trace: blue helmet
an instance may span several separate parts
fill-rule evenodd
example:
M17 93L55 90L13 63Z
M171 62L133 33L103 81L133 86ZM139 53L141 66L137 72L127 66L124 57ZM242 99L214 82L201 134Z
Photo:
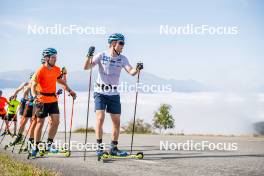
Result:
M57 54L57 50L53 48L48 48L46 49L42 52L42 54L43 58L47 56L51 56Z
M125 39L124 35L123 35L120 33L115 33L111 35L110 35L108 39L108 43L111 44L113 40L114 41L119 41L117 40L125 41Z

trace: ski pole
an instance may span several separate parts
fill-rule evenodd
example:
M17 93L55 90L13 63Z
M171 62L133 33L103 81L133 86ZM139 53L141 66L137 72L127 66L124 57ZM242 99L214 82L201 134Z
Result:
M4 134L0 142L0 146L1 144L4 139L6 135L7 134Z
M3 123L4 125L4 120L2 118L2 122L0 130L0 135L2 133Z
M12 124L13 121L9 122L8 121L7 128L8 130ZM0 146L5 138L6 134L4 134L0 142Z
M32 116L32 119L30 123L30 125L23 140L19 150L19 155L21 152L21 150L24 145L26 139L32 125L34 120ZM28 103L23 113L23 117L25 117L30 103Z
M4 134L0 142L0 146L1 145L6 135L7 134ZM4 132L6 130L5 128ZM8 124L8 126L9 126L9 125Z
M26 118L27 111L30 105L30 102L28 102L27 104L26 102L26 107L23 112L22 117ZM14 149L16 145L17 144L14 144L12 150L12 154L14 150ZM21 104L23 103L20 103L20 107L21 109ZM33 105L32 104L32 106L33 106Z
M64 95L64 132L65 136L64 134L65 140L65 144L67 140L66 131L67 127L65 126L67 126L66 121L66 91L65 90L63 91ZM67 76L66 78L67 72L67 71L65 67L63 67L62 70L63 77L65 81L66 83L67 81Z
M22 117L26 118L27 112L30 105L30 101L28 99L29 102L26 103L26 107L23 112ZM13 145L12 153L13 153L15 148L16 144ZM21 109L21 104L23 103L20 103L20 107ZM22 143L24 144L23 141ZM33 104L32 105L33 107ZM31 123L30 122L30 124L31 124ZM30 130L30 127L29 128Z
M2 129L4 125L4 119L2 119L2 123L0 131L0 134L2 134L1 131L2 133Z
M89 112L90 106L90 101L91 87L92 71L92 59L95 49L94 45L93 47L92 45L89 49L88 54L89 55L87 55L90 60L90 67L91 65L90 72L89 81L88 96L88 101L87 112L86 127L85 137L85 141L84 145L86 146L87 141L88 129ZM86 148L85 146L84 157L84 162L86 158Z
M69 140L69 152L72 152L70 151L71 147L71 141L72 127L73 120L74 108L74 101L75 101L73 97L72 101L72 105L71 116L70 127Z
M22 103L20 103L19 108L17 110L15 117L17 117L18 111L21 107L22 105ZM22 115L23 115L24 118L26 114L26 111L25 110L27 109L27 105L26 108L24 110ZM16 144L14 144L12 150L12 154L14 150Z
M18 117L17 119L18 116L17 115L19 110L21 106L21 103L20 103L16 110L16 112L13 118L14 128L14 136L17 131L17 125ZM15 120L16 120L16 121L15 122Z
M19 155L21 152L22 148L24 145L26 139L30 130L34 120L32 119L30 123L30 125L24 138L21 145L19 151Z
M136 114L137 106L138 91L137 85L139 84L140 73L140 69L137 76L136 94L135 102L134 111L133 123L132 134L131 145L130 156L132 154L133 150L133 141L134 137L135 123Z

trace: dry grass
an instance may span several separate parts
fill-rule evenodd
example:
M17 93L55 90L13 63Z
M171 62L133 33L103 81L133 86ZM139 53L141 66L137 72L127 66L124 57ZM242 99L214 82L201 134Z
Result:
M59 176L60 174L56 172L53 171L40 169L30 164L24 163L20 161L14 160L9 156L6 154L0 153L0 166L1 176L41 176Z

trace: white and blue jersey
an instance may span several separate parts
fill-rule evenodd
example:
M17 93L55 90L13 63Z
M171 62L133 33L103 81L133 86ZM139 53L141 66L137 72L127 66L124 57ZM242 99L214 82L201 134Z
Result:
M119 56L113 57L106 51L99 53L93 57L93 66L98 64L98 72L97 83L100 84L110 85L114 86L118 86L119 85L119 81L121 70L127 66L131 66L129 63L128 59L123 55L120 54ZM119 93L117 89L113 89L110 91L105 91L100 88L101 87L96 87L95 90L95 92L100 93L106 95L119 95Z

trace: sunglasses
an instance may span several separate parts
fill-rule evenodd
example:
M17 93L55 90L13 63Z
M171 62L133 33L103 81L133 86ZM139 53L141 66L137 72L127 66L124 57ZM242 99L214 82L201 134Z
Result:
M50 58L55 59L57 58L57 55L54 55L50 56Z
M118 41L117 43L120 45L125 45L125 42L123 41Z

